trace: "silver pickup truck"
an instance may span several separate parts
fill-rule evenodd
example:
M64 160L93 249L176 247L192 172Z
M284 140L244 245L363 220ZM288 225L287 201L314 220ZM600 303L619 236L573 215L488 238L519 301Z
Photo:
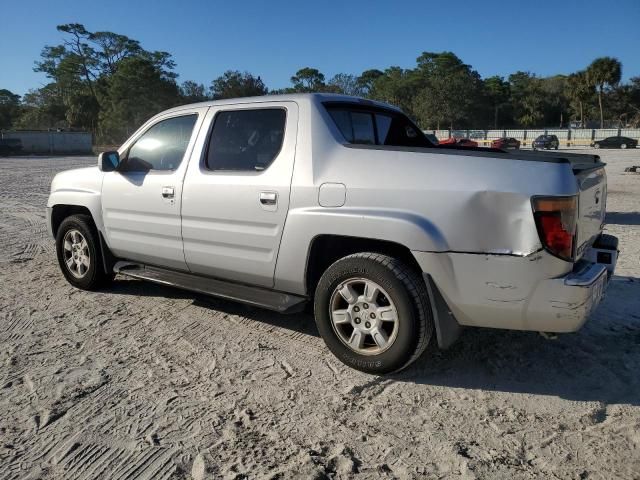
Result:
M117 273L285 312L296 312L312 301L318 330L330 350L347 365L371 373L389 373L410 365L431 343L446 348L456 339L462 326L486 327L551 332L578 331L601 298L617 259L617 238L602 234L607 190L604 166L597 156L435 146L406 115L390 105L341 95L307 94L236 99L183 106L163 112L145 123L118 151L101 153L97 166L60 173L54 178L47 207L48 227L56 240L58 261L66 279L75 287L92 290L104 286Z

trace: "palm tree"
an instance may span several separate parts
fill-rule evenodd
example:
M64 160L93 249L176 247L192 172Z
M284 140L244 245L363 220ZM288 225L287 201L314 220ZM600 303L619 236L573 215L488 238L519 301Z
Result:
M594 60L587 69L588 82L597 89L600 114L600 127L604 129L604 121L602 100L602 96L605 86L613 87L619 83L621 79L621 72L622 68L621 64L617 59L610 57L601 57Z

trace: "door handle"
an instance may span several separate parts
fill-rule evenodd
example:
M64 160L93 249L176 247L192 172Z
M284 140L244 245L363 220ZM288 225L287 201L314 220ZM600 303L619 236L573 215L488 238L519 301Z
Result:
M165 198L174 198L175 192L175 191L174 187L168 186L164 186L166 187L162 187L162 197Z
M260 203L263 205L276 205L277 201L277 193L275 192L261 192L259 196Z

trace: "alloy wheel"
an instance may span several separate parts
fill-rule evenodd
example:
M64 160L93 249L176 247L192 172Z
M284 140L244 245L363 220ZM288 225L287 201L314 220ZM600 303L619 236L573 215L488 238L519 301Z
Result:
M89 269L91 260L90 259L89 246L85 238L79 230L71 229L65 234L63 242L63 248L64 262L67 269L75 278L81 279L86 275Z
M332 294L330 301L330 314L332 327L342 343L355 352L362 355L378 355L391 347L396 339L399 326L398 312L393 302L385 290L374 281L362 278L351 278L339 284Z

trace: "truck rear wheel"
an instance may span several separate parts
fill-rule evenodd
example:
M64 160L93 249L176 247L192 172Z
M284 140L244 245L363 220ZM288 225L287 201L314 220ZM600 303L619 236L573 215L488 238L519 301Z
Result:
M95 290L105 285L113 279L113 274L108 274L104 272L101 255L98 234L90 215L72 215L62 221L56 235L56 249L58 261L63 274L69 283L78 288L86 290Z
M314 310L317 327L328 348L343 362L351 367L368 373L383 374L394 372L405 368L419 357L427 347L434 328L428 296L425 285L419 274L397 259L377 253L359 253L342 258L330 266L323 274L316 289Z

